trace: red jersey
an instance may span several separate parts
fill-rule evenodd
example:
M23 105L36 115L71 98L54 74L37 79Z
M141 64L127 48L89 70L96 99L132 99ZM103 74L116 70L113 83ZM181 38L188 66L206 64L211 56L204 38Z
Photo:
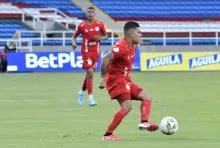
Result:
M100 43L100 41L96 41L92 38L96 35L106 34L106 30L103 23L99 21L95 20L94 20L93 24L88 24L87 21L85 21L79 24L77 31L75 32L75 36L79 36L77 35L82 34L82 38L83 38L82 42L82 46L81 48L82 54L93 53L99 53Z
M119 83L124 82L131 81L132 63L133 65L135 55L136 45L133 46L131 50L126 40L123 38L124 39L119 40L116 44L111 51L114 55L114 59L111 61L110 61L107 72L106 78L106 82L115 81L114 83ZM118 80L120 81L117 81Z

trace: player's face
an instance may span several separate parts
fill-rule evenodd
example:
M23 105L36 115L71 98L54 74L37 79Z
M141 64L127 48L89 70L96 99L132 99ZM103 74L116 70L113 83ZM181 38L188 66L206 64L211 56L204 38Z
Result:
M132 30L132 33L131 38L133 43L135 44L139 44L141 41L142 34L141 33L140 27L137 28Z
M93 20L95 17L95 10L93 9L88 9L86 15L88 19Z

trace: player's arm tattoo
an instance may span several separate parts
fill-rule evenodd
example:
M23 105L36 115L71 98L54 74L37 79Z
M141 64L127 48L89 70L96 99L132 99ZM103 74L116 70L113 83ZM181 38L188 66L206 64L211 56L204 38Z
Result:
M102 58L101 67L101 77L104 78L105 78L106 72L110 61L114 59L114 56L112 52L111 51L109 52Z

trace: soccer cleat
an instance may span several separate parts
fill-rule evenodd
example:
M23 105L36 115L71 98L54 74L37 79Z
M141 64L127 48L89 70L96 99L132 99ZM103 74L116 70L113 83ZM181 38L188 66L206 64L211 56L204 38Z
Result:
M153 124L148 122L142 122L144 123L140 123L138 126L140 131L141 130L146 130L152 132L156 131L160 128L159 127L157 124Z
M89 105L92 106L93 106L97 105L97 102L92 98L90 98L89 101Z
M83 92L82 94L80 90L78 93L78 103L81 107L83 104Z
M102 140L122 140L122 139L113 135L109 135L111 136L104 136L103 135Z

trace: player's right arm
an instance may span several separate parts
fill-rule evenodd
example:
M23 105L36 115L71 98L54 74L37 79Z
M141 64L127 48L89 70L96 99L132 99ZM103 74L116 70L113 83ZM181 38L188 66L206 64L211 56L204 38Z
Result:
M102 59L101 66L101 78L99 88L101 89L105 88L105 78L109 63L111 61L115 58L117 58L121 57L124 53L125 52L123 48L115 47L105 55L104 56Z
M101 78L99 88L101 89L105 88L105 78L108 66L110 61L114 59L114 54L110 51L102 58L101 67Z
M76 40L76 39L79 35L79 34L83 33L81 31L81 24L80 24L77 29L72 38L72 46L74 51L77 47Z

